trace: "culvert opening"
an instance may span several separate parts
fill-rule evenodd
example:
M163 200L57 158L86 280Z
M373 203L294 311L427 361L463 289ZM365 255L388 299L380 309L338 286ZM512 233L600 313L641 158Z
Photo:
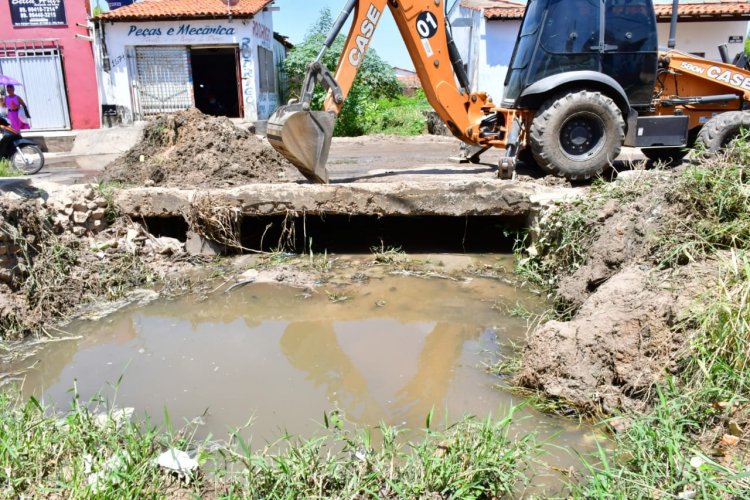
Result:
M134 221L141 223L150 234L156 237L167 237L174 238L184 243L187 239L187 234L189 226L186 220L182 217L174 217L150 217Z
M309 214L305 216L245 216L235 225L239 230L237 241L246 249L253 251L270 251L283 250L300 252L361 253L371 253L373 248L399 248L408 253L444 252L449 253L511 253L519 230L524 229L526 220L522 217L474 216L459 217L439 216L392 216L386 217L366 216L330 215L321 216ZM187 238L189 224L181 217L147 218L140 221L154 237L172 237L184 242Z
M389 217L336 215L316 216L308 215L304 217L245 217L241 224L241 240L244 247L257 250L270 251L281 248L291 249L298 252L304 251L342 253L370 253L373 247L399 247L404 251L411 253L446 252L451 253L507 253L512 252L516 231L524 227L525 218L520 217L512 219L495 216L448 217L444 216L393 216Z

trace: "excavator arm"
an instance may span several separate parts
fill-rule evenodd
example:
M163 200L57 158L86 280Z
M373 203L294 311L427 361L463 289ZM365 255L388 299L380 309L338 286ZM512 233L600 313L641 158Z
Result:
M454 135L466 143L476 145L496 142L498 137L481 133L483 119L487 119L492 106L486 93L472 93L457 50L453 44L445 14L444 0L349 0L336 21L318 57L309 67L299 101L280 107L269 119L267 136L272 145L288 159L309 179L316 182L328 183L328 173L325 167L336 118L340 112L361 66L374 34L388 6L393 16L410 55L429 102ZM323 54L328 50L349 17L353 20L335 75L331 75L322 63ZM329 90L323 111L311 111L312 94L317 81ZM493 121L490 127L495 131L498 125Z

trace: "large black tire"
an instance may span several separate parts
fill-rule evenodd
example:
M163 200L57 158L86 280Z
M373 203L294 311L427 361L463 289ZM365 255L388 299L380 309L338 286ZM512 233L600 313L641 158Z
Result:
M714 117L704 124L700 132L696 143L697 147L701 149L706 157L714 157L720 154L725 148L731 144L733 140L739 137L743 129L750 132L750 111L732 111L722 113Z
M612 164L620 152L625 137L625 124L621 112L612 99L598 92L588 91L579 91L557 95L546 102L537 112L532 122L530 133L531 150L536 161L545 171L572 180L582 180L597 175Z
M12 168L26 175L32 175L37 173L43 168L45 161L44 156L40 148L35 145L23 145L13 154L10 160Z
M679 164L684 158L688 154L689 150L687 147L663 147L659 148L641 148L642 153L652 162L661 164L665 166L671 166Z

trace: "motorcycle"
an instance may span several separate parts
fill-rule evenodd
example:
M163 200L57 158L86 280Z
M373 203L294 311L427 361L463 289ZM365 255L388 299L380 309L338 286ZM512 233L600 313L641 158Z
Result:
M26 175L32 175L37 173L43 168L45 160L41 149L32 141L28 139L24 139L17 130L11 128L9 122L0 116L0 159L4 159L9 161L12 168Z

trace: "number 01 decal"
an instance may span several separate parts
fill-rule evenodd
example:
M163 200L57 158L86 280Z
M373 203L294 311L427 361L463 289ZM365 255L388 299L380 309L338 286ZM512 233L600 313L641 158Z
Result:
M423 39L432 38L436 33L438 29L438 23L435 15L428 11L424 11L419 14L417 19L416 28L418 33Z

